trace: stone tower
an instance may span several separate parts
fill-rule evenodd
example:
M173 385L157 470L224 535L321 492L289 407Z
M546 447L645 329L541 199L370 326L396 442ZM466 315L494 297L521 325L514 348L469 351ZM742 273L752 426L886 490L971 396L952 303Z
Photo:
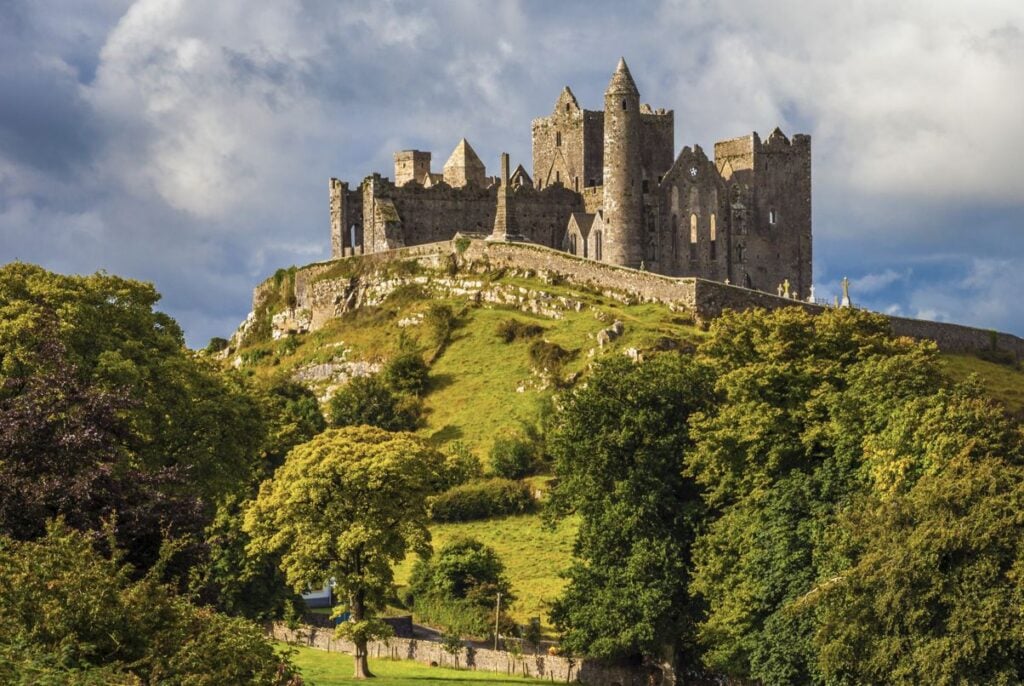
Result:
M643 207L640 128L641 121L639 93L624 59L621 59L605 93L604 130L603 217L602 260L608 262L638 269L643 259Z
M432 155L430 151L404 150L394 153L395 173L395 186L401 186L414 181L422 184L430 174L431 159Z

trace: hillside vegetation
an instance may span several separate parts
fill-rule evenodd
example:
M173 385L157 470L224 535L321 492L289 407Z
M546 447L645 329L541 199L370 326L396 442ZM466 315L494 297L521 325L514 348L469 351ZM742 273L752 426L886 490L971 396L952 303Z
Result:
M658 304L630 302L627 298L549 282L533 274L496 273L485 275L489 285L553 302L566 301L572 306L556 308L555 317L524 311L519 307L433 294L429 284L413 283L396 288L380 304L351 310L315 332L256 342L232 352L228 359L245 373L260 379L295 378L325 399L345 380L346 374L375 374L400 352L417 351L430 365L419 434L443 450L460 443L484 464L497 435L519 433L543 425L554 394L578 381L596 358L671 349L693 350L707 336L688 315ZM536 513L474 522L432 525L434 549L459 537L470 536L494 548L503 559L518 601L509 613L519 624L538 616L549 631L548 607L566 584L560 573L570 565L572 541L579 523L573 518L561 521L555 529L545 529ZM975 375L988 394L1004 403L1012 413L1024 412L1024 373L1014 366L986 361L972 355L943 355L943 368L954 380ZM430 309L447 306L455 317L449 338L439 344L430 325ZM538 361L537 344L541 340L564 358L551 369ZM622 334L600 347L597 334L622 321ZM449 275L391 265L391 272L441 278ZM412 555L397 569L396 582L406 584L413 563ZM312 379L307 371L318 365L333 371ZM507 342L505 333L511 323L523 334ZM281 279L287 288L293 281Z

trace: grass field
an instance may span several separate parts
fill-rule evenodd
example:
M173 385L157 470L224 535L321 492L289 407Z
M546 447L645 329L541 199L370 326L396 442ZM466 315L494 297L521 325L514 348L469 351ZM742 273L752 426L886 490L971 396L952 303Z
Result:
M306 647L298 647L293 655L293 661L301 670L304 681L311 686L335 686L343 684L371 683L377 686L421 686L425 684L446 684L450 686L463 686L513 684L524 686L541 683L541 680L495 673L433 667L410 661L380 660L370 659L370 670L378 677L370 682L352 679L353 658L347 654L324 651Z
M963 379L975 373L990 396L1003 403L1013 413L1024 413L1024 372L1011 366L985 361L973 355L959 354L957 355L943 355L942 359L944 367L954 378Z

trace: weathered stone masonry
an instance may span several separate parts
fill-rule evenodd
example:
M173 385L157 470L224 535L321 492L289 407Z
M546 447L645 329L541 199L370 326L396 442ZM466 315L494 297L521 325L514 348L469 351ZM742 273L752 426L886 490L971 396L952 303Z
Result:
M763 142L757 133L717 143L712 161L697 144L674 155L674 111L644 105L625 61L621 59L604 95L604 110L584 110L568 86L561 92L550 115L532 121L533 179L519 166L512 175L509 194L501 193L517 232L515 237L592 260L679 277L697 277L772 292L785 280L799 299L810 295L812 256L811 227L811 137L797 134L790 140L777 128ZM334 178L330 182L332 257L378 252L450 239L458 232L488 233L494 226L499 185L465 139L459 142L440 174L430 171L430 152L410 150L396 152L394 182L373 173L356 188Z
M698 322L709 322L727 310L739 311L754 308L774 309L797 306L812 312L822 312L825 307L758 291L698 278L678 278L601 263L537 245L462 238L311 265L297 270L294 283L295 309L308 313L313 331L343 312L346 298L351 296L358 277L344 276L330 278L342 263L368 274L392 261L415 260L427 268L440 271L455 257L464 264L487 264L489 268L529 270L542 275L562 277L577 285L603 291L623 293L638 301L659 303L690 312ZM989 350L994 342L998 349L1012 352L1019 359L1024 359L1024 340L1014 335L960 325L887 316L894 335L933 340L944 352L969 352ZM254 290L253 310L258 312L273 284L272 279Z

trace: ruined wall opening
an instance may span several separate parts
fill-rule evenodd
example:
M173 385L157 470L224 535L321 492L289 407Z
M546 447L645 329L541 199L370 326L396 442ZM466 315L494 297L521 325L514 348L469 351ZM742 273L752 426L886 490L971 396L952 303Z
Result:
M697 246L698 236L697 223L698 221L697 216L694 212L690 218L690 261L696 261L698 256L697 253Z
M716 222L716 216L713 212L710 216L710 239L709 243L710 257L711 260L717 260L716 241L717 237Z

